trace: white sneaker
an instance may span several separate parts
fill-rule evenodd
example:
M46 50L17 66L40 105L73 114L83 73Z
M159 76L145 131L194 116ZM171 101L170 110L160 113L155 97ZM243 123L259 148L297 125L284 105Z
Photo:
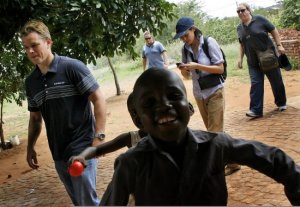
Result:
M280 106L278 107L278 111L280 111L281 112L286 110L287 108L287 106L285 104L284 106Z
M249 110L246 114L246 116L254 118L262 117L262 115L254 113L254 112L250 110L250 112Z

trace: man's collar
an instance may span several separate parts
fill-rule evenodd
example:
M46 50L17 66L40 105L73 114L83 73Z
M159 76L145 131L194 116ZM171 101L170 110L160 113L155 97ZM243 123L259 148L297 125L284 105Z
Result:
M55 52L54 54L54 58L49 67L48 73L49 72L56 73L57 71L57 66L60 58L59 57Z
M49 68L46 74L50 72L51 73L56 73L57 71L57 66L60 58L59 57L56 53L54 53L54 57L50 65L49 64ZM39 74L39 76L43 76L43 75L38 66L36 65L35 71L36 70L37 70Z
M153 47L153 46L155 42L154 40L151 45L150 43L150 45L146 44L147 47Z

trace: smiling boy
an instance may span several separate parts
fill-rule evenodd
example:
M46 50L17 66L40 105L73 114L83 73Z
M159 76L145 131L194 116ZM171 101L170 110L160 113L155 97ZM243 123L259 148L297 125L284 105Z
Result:
M285 192L292 205L300 205L300 168L291 158L278 148L268 146L262 143L240 139L235 139L224 133L213 133L201 131L192 131L187 127L189 120L189 106L184 85L178 75L171 71L166 70L152 69L144 72L136 81L133 92L136 113L140 123L149 135L139 142L136 147L131 149L117 158L115 164L115 170L112 180L101 201L101 205L126 205L130 194L134 195L136 205L159 205L163 206L178 205L226 205L228 196L224 171L224 166L229 163L236 163L249 166L271 177L285 186Z

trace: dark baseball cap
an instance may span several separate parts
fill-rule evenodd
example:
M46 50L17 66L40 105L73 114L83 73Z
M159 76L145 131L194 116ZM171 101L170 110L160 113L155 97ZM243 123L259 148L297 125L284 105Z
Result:
M278 59L280 66L280 68L282 68L286 70L287 71L291 70L292 69L292 65L291 65L289 60L288 57L284 54L280 54L280 57L279 55Z
M176 27L176 35L172 38L175 39L180 38L182 36L186 34L189 29L193 26L194 26L194 20L192 18L188 17L184 17L180 18L177 22Z

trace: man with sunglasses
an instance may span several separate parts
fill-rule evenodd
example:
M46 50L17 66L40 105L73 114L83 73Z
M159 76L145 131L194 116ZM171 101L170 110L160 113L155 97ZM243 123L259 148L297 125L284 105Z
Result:
M165 48L159 41L155 41L153 37L149 31L146 31L144 34L144 38L146 43L143 48L142 54L143 62L143 68L144 70L150 68L161 68L168 69L168 65L169 65L168 61L168 57L167 52Z
M240 44L240 54L237 67L242 68L244 55L246 55L251 83L250 96L250 110L246 114L246 116L254 118L261 117L263 116L264 83L264 75L266 75L270 83L278 111L283 111L287 109L286 102L286 94L281 72L279 67L264 73L260 68L258 58L256 54L256 50L263 51L271 47L275 53L276 48L280 54L284 54L285 50L281 43L279 33L273 24L263 16L253 16L249 5L245 3L240 3L237 8L237 13L241 21L237 28L237 31ZM273 36L273 42L269 36L269 33Z

